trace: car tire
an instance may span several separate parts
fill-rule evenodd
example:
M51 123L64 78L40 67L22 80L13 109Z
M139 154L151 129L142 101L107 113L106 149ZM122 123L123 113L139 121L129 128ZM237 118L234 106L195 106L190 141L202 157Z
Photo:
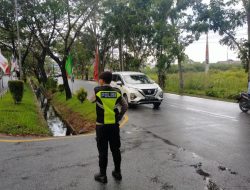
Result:
M248 102L247 101L241 100L240 99L239 106L242 112L246 113L250 110L247 108Z
M153 103L153 109L159 109L159 108L161 104L161 102L157 103Z

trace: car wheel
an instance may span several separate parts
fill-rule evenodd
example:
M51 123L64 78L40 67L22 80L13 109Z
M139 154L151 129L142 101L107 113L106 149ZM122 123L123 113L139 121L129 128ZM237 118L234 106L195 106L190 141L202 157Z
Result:
M248 102L244 101L245 100L240 100L239 105L239 106L242 111L242 112L247 113L249 109L248 109L247 105L248 107Z
M159 108L161 104L162 103L154 103L153 106L154 109L159 109Z

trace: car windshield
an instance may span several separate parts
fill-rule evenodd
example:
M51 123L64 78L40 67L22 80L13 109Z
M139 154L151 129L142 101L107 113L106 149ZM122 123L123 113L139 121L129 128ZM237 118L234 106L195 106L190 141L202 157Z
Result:
M129 84L152 84L152 83L149 78L145 75L125 75L124 78L125 82Z

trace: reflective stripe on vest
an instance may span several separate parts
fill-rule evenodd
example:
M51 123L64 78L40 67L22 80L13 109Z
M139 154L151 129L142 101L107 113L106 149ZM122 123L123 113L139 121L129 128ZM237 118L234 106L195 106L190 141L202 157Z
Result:
M115 114L114 110L116 107L116 103L119 97L120 99L121 95L119 92L113 91L100 91L95 95L101 100L104 111L104 124L115 124L116 122Z

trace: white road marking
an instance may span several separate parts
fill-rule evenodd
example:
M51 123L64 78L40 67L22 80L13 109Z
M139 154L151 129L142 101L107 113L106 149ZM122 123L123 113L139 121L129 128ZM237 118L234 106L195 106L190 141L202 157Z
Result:
M218 114L206 111L198 109L190 108L191 107L182 108L182 107L170 104L169 105L169 106L174 107L181 109L187 110L200 113L203 113L214 117L226 119L231 119L229 120L236 121L237 123L238 119L237 121L236 117L233 117L221 114Z

